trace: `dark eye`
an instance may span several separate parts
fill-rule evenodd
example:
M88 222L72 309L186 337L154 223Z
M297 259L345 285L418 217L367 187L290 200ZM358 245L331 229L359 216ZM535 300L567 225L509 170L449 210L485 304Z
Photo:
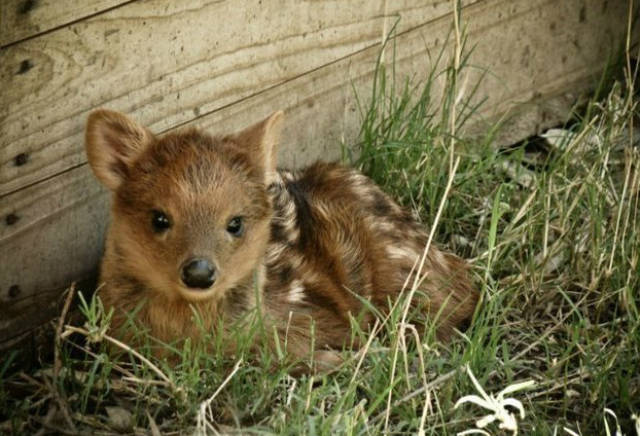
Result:
M235 237L239 237L243 234L244 230L243 216L242 218L238 216L231 219L228 224L226 229L228 233Z
M161 233L171 227L171 223L168 217L164 212L157 210L152 210L152 219L151 221L154 232Z

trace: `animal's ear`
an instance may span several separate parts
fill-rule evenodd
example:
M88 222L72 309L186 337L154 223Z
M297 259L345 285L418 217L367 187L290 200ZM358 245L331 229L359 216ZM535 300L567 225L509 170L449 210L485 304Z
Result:
M267 185L271 182L276 171L277 163L277 148L283 124L284 115L284 111L277 111L262 121L255 124L232 136L232 139L250 154L250 157L255 164L264 171L265 182Z
M91 113L88 117L85 136L86 151L89 163L96 177L110 190L116 190L127 176L131 166L138 156L150 145L154 138L153 134L149 130L122 114L114 111L99 109Z

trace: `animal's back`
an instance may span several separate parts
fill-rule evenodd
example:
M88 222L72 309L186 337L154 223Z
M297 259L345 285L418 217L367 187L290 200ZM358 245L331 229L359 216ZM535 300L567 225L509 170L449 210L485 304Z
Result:
M275 209L266 259L267 281L265 288L265 303L268 311L303 330L308 330L312 318L318 347L342 347L350 337L350 316L359 317L362 325L371 324L373 313L364 309L363 299L369 300L378 311L385 313L404 289L408 293L413 284L428 237L425 228L409 213L399 206L372 181L356 170L329 163L317 163L305 169L294 172L280 171L278 180L269 187ZM441 337L449 336L452 328L471 316L477 302L477 294L471 287L465 262L453 255L444 253L432 245L425 261L422 277L413 305L432 315L441 311L439 330Z

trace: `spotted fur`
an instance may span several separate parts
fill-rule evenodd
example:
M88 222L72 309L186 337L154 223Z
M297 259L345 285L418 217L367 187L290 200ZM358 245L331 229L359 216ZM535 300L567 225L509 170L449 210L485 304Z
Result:
M89 116L86 137L87 156L95 174L113 193L112 217L101 270L102 298L107 307L115 308L112 329L122 332L129 312L156 337L166 342L199 335L193 320L193 309L198 312L206 328L212 329L257 307L282 339L290 355L298 357L308 356L313 343L316 359L328 365L336 362L332 351L343 347L350 336L350 315L358 318L365 328L372 323L375 314L365 310L361 299L369 299L381 314L386 312L402 291L417 281L421 284L412 305L426 316L438 316L438 334L444 339L473 314L478 297L469 279L466 262L431 245L420 277L415 277L427 240L427 230L369 179L358 171L332 163L317 163L298 171L276 170L276 147L283 116L280 112L234 135L215 137L193 129L158 137L121 114L100 109ZM208 259L216 267L217 275L211 288L192 290L181 281L180 269L185 260L196 255ZM150 221L154 210L164 212L172 223L167 231L154 231ZM244 234L235 238L225 230L231 217L239 216L245 224Z

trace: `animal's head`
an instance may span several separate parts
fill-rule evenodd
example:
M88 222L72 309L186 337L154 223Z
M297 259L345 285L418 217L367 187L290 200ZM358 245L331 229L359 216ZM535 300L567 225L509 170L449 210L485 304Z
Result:
M254 273L264 253L269 236L269 226L272 208L266 189L276 171L276 148L283 117L282 112L277 112L261 122L233 135L217 138L193 129L158 137L121 113L98 109L89 116L86 132L86 149L89 163L96 176L113 194L112 219L110 233L110 260L119 264L119 270L136 278L154 291L164 293L169 297L181 296L189 301L219 298L229 289Z

